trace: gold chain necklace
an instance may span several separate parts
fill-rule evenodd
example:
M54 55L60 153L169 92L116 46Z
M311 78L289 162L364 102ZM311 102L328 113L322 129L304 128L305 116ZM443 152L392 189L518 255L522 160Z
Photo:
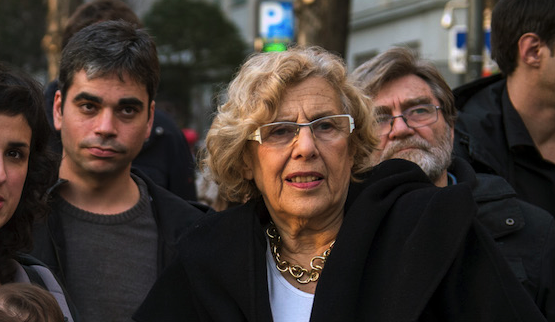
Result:
M292 264L285 260L281 259L280 251L281 245L281 238L274 223L270 221L270 226L266 229L266 233L269 238L271 250L275 260L277 269L281 272L289 272L296 280L298 282L302 284L306 284L317 281L319 278L324 265L334 245L335 241L332 242L327 250L322 255L313 257L310 263L311 267L310 271L297 264ZM315 262L320 262L320 265L319 265ZM305 273L307 277L304 280Z

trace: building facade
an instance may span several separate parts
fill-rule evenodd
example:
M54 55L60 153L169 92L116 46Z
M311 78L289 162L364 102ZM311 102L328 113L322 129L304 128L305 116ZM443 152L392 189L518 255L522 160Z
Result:
M377 54L393 46L408 46L419 52L421 56L432 61L438 68L451 86L457 86L463 82L461 75L451 71L449 67L449 61L455 35L452 30L442 27L441 21L446 9L447 0L351 0L351 7L350 30L347 42L347 53L345 59L350 70ZM265 0L205 0L217 3L231 20L236 23L247 43L253 44L257 36L258 16L258 3ZM466 25L466 9L460 7L467 1L457 0L449 2L456 4L447 7L451 7L453 25Z

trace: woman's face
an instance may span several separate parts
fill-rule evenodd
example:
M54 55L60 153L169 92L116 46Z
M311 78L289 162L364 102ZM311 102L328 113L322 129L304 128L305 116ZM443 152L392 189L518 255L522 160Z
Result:
M23 115L11 116L0 114L0 151L1 155L0 162L0 227L4 226L10 219L18 206L27 174L32 131Z
M270 146L253 141L249 142L248 151L245 155L246 168L244 174L246 178L254 180L264 199L266 205L274 220L282 221L294 220L307 223L310 219L317 218L324 221L342 216L354 158L349 152L348 134L333 141L323 141L314 138L309 127L301 127L297 136L286 146ZM301 123L307 123L325 116L344 114L338 93L328 82L321 78L312 77L286 89L279 107L277 119L273 122L286 121Z

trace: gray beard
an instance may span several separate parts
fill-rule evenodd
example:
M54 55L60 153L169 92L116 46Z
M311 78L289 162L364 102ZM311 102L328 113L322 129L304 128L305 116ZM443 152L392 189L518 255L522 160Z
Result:
M438 146L433 146L421 137L416 136L412 136L406 139L392 141L382 152L378 157L375 153L371 159L374 165L386 160L394 158L404 159L418 164L434 184L442 175L451 163L451 157L452 145L451 140L452 134L448 125L445 131L438 139ZM410 146L413 149L400 151Z

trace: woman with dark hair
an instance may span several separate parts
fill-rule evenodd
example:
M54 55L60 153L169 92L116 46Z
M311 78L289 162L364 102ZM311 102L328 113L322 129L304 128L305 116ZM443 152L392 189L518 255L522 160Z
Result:
M48 149L48 141L50 130L43 107L43 98L40 85L26 75L10 70L7 66L0 64L0 287L5 284L16 282L35 282L35 277L28 273L30 269L38 273L46 284L54 283L60 291L56 296L69 321L74 321L69 312L66 300L56 280L46 268L41 266L39 261L23 253L32 250L32 236L31 229L36 217L47 212L47 190L56 180L57 162Z

